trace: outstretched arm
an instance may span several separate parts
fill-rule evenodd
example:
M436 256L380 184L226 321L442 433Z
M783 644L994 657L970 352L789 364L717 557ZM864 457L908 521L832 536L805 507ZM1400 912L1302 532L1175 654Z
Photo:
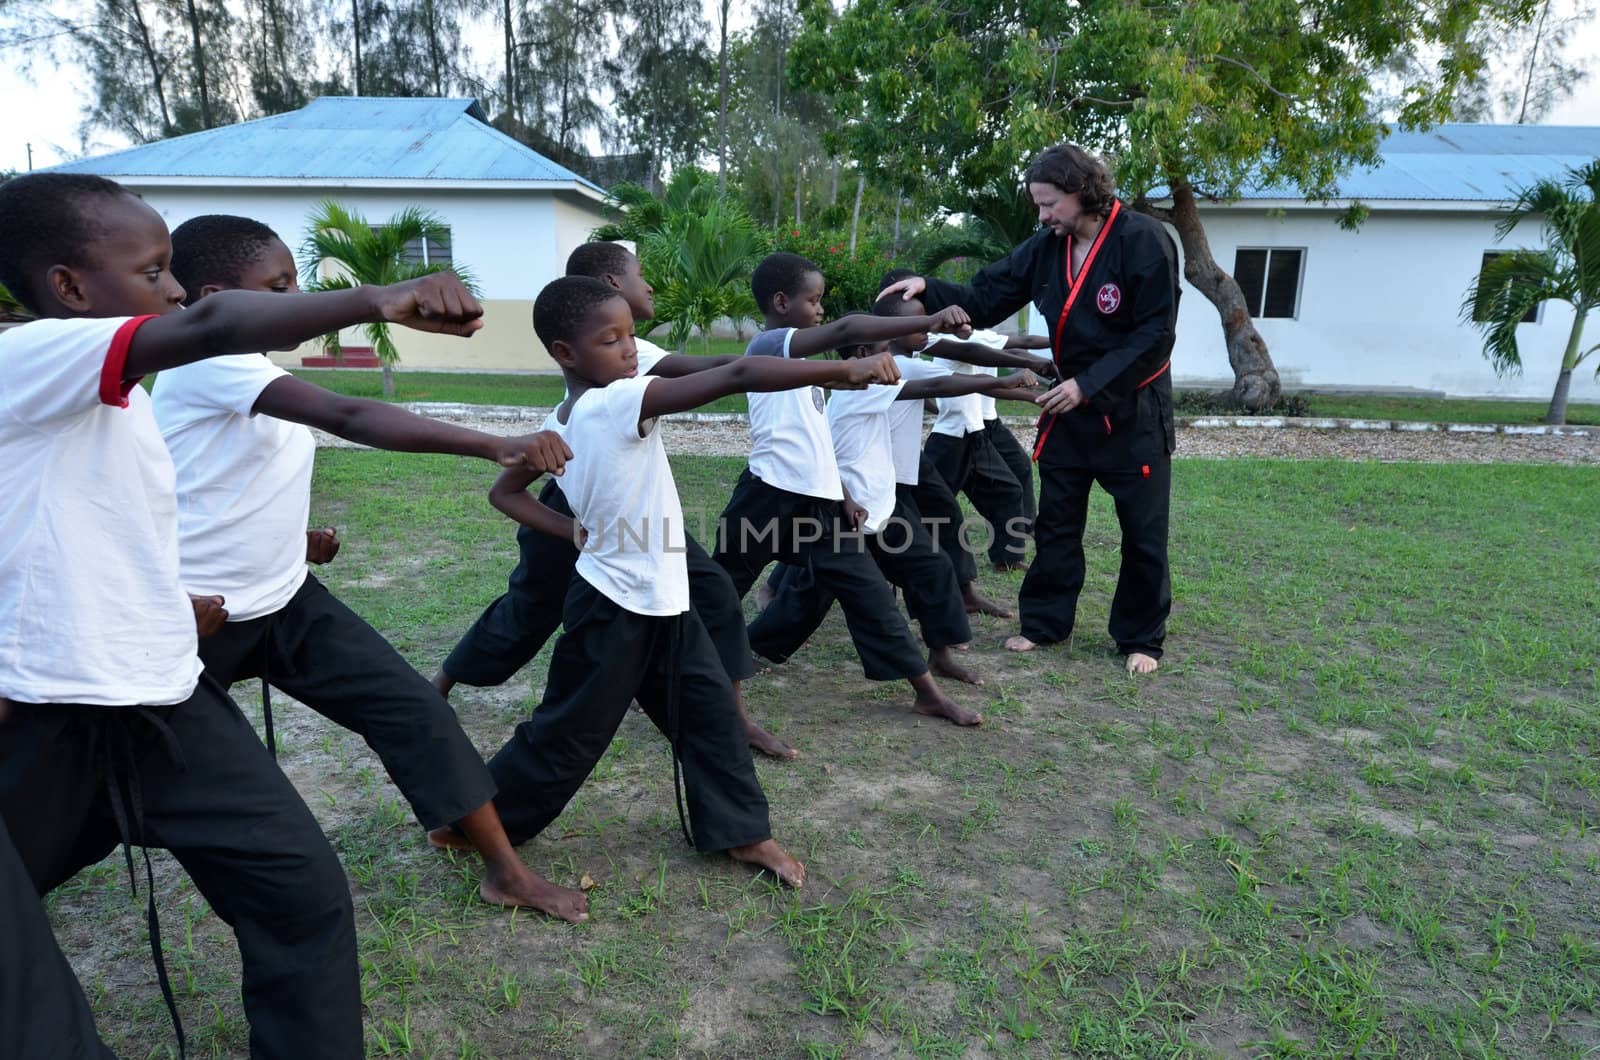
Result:
M955 374L911 381L903 384L897 399L953 397L978 393L997 397L1016 398L1016 394L1007 391L1028 392L1030 401L1043 392L1031 389L1038 381L1030 372L1025 371L1016 375L1001 377L983 375Z
M581 546L584 534L576 519L562 515L545 505L528 492L528 488L539 476L529 468L513 467L502 471L492 486L489 495L491 505L520 524L528 526L538 531L570 541Z
M443 272L396 284L308 294L286 294L246 291L224 291L200 300L189 309L148 320L133 336L124 366L123 380L131 381L160 370L219 355L249 353L288 347L349 326L380 322L395 323L415 330L467 336L482 327L482 307L454 273Z
M1030 370L1042 375L1054 375L1054 363L1049 359L1009 345L1005 350L998 350L982 343L943 338L925 350L929 355L983 367L1017 368Z
M252 411L323 430L352 442L391 451L461 455L493 460L507 467L525 465L536 474L546 472L559 474L572 453L560 436L546 430L522 437L504 438L426 418L384 402L339 395L289 375L275 380L262 390Z
M723 367L740 359L742 355L736 354L709 356L670 354L656 362L647 374L663 378L676 378L719 367Z
M832 383L858 386L873 383L893 383L899 380L898 368L888 353L876 357L831 361L809 361L760 356L738 358L733 364L680 378L655 379L645 390L640 409L640 421L666 414L690 410L730 394L753 392L771 392Z
M933 315L889 317L861 314L846 316L816 327L796 329L789 339L789 354L790 358L801 358L843 347L877 342L923 332L943 332L970 335L970 319L965 311L957 305Z

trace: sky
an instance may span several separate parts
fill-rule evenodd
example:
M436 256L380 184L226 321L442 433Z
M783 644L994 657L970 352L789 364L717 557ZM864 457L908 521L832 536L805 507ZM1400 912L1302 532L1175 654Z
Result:
M81 118L79 101L83 93L81 72L37 60L30 69L19 69L20 56L0 46L0 100L4 100L5 120L0 125L0 170L28 170L30 144L32 168L39 168L72 158L104 153L127 145L127 141L104 135L89 144L87 152L79 141L77 131ZM1545 124L1600 125L1600 21L1577 30L1569 55L1586 60L1591 78L1543 120ZM714 25L714 5L707 3L708 20ZM742 20L736 16L732 21L736 30Z

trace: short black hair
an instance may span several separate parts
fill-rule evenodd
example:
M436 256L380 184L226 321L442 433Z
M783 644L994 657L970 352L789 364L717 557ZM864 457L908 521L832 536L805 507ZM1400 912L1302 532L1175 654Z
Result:
M1108 215L1115 200L1115 184L1104 162L1075 144L1063 143L1045 149L1030 165L1024 176L1025 184L1040 183L1051 184L1065 193L1078 195L1083 212L1103 216Z
M814 263L801 255L784 252L768 254L754 269L751 278L752 292L759 311L767 311L774 297L780 293L791 295L798 291L806 276L811 273L821 273L821 269Z
M880 291L902 280L920 275L914 270L907 268L896 268L888 271L884 274L879 286Z
M918 295L906 300L902 292L892 292L882 296L875 301L872 311L874 315L884 316L925 315L925 307Z
M836 348L835 352L839 357L848 359L854 356L854 351L860 347L873 345L873 342L855 342ZM851 310L841 314L840 319L853 316L869 315L861 310Z
M183 223L171 233L173 252L171 271L186 293L185 304L191 304L199 298L202 287L213 284L225 287L238 287L246 268L261 258L270 244L280 239L270 227L253 219L232 215L213 214L197 216Z
M533 326L538 337L549 351L557 341L573 342L580 323L596 308L610 299L623 297L616 289L596 278L585 276L564 276L546 285L537 296L533 310Z
M584 276L601 279L608 275L622 275L636 256L626 248L616 242L594 241L581 244L572 251L567 260L565 272L566 276Z
M91 245L105 235L105 228L95 217L94 202L133 194L129 189L106 178L88 174L46 172L15 177L0 183L0 260L0 282L22 304L37 314L46 311L44 294L35 287L41 272L57 264L78 268L87 264Z

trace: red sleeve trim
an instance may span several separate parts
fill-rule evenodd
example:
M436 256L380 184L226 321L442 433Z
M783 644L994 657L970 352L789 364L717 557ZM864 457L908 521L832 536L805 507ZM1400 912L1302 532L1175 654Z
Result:
M156 318L153 314L130 318L117 329L110 344L101 372L99 390L99 398L102 404L125 408L129 405L127 396L143 377L127 380L123 378L128 353L135 333L144 323Z

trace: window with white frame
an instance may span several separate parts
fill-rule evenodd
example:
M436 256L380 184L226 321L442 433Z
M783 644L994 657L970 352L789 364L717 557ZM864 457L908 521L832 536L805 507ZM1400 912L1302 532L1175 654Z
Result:
M407 241L402 251L402 261L407 264L429 266L448 266L453 263L451 230L447 225L428 237L418 237ZM380 226L374 226L374 231L378 231Z
M1239 247L1236 252L1233 274L1243 292L1251 318L1294 318L1298 315L1305 249L1276 247L1264 248Z

